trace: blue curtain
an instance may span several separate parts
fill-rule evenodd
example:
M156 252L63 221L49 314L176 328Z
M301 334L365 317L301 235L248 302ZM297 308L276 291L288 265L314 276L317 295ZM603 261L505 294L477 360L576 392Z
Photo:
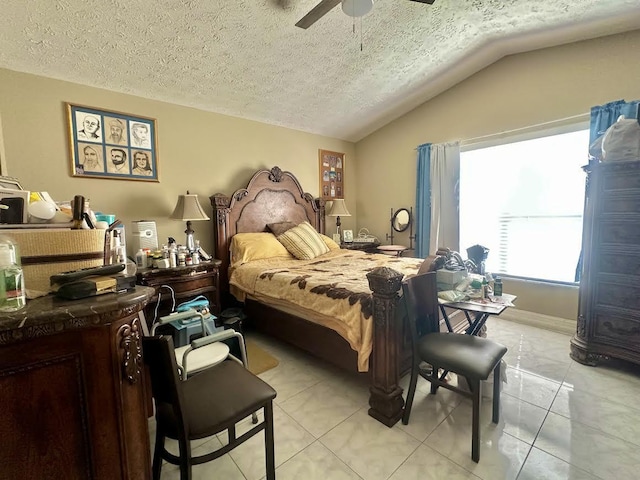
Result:
M608 128L616 122L620 115L624 115L627 118L637 118L640 101L636 100L629 102L622 100L618 100L599 106L595 106L591 108L590 121L590 136L589 145L593 144L599 137L603 135ZM575 281L579 282L581 278L583 257L581 251L579 257L575 273Z
M416 202L415 229L416 227L416 256L419 258L426 258L429 254L429 250L431 215L431 185L430 172L431 142L418 146Z
M590 145L608 129L612 124L616 122L619 116L623 115L627 118L637 118L639 101L626 102L623 100L619 100L600 106L595 106L591 108L590 125Z

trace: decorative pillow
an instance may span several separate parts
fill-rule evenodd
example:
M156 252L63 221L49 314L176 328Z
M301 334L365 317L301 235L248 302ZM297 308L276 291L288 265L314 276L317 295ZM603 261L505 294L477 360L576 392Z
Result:
M292 255L287 250L276 238L272 233L266 232L258 233L239 233L233 236L230 247L231 255L231 265L239 265L250 261L275 257L285 257L291 259Z
M331 252L333 250L340 249L341 247L331 238L323 234L319 234Z
M318 232L306 221L288 230L276 238L294 257L299 259L308 260L315 258L330 251L328 247Z
M267 224L267 227L276 237L284 233L288 230L296 226L298 224L291 222L286 221L282 222L274 223Z

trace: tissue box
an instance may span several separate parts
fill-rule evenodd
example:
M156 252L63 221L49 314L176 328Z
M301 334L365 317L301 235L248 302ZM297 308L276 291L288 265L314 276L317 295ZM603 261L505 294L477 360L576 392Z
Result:
M459 271L455 271L443 269L436 270L436 278L437 286L438 290L451 290L467 276L467 272L464 270Z
M5 235L13 240L17 244L24 275L26 294L27 298L32 299L50 292L50 276L60 273L79 269L104 265L106 231L97 229L87 230L77 230L53 228L26 228L22 229L0 229L0 235Z

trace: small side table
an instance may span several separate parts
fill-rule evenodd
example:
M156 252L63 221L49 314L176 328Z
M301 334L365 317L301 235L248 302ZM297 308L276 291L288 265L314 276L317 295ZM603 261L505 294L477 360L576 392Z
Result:
M389 255L398 257L402 256L403 252L409 248L402 245L383 245L376 248L381 253Z
M137 284L148 286L155 288L155 294L145 309L145 314L148 322L152 322L155 315L155 310L158 299L158 294L161 293L161 303L158 309L158 317L171 313L171 296L166 289L161 288L165 285L171 287L175 293L176 304L192 299L199 295L204 295L208 298L211 312L216 315L220 313L221 304L220 299L219 272L220 260L215 259L195 265L161 269L146 268L137 271Z
M381 244L378 242L357 242L353 242L345 243L341 243L340 247L343 249L356 250L364 251L368 253L376 253L377 247Z

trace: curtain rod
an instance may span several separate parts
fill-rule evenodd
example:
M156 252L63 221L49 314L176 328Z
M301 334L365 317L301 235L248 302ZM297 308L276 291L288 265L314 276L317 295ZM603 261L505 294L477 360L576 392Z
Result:
M465 139L460 141L461 147L475 143L479 143L483 141L487 141L504 137L504 136L516 133L527 133L540 128L540 127L553 126L558 126L566 124L566 122L573 120L588 120L590 116L590 113L584 113L564 118L525 127L514 129L492 134Z

